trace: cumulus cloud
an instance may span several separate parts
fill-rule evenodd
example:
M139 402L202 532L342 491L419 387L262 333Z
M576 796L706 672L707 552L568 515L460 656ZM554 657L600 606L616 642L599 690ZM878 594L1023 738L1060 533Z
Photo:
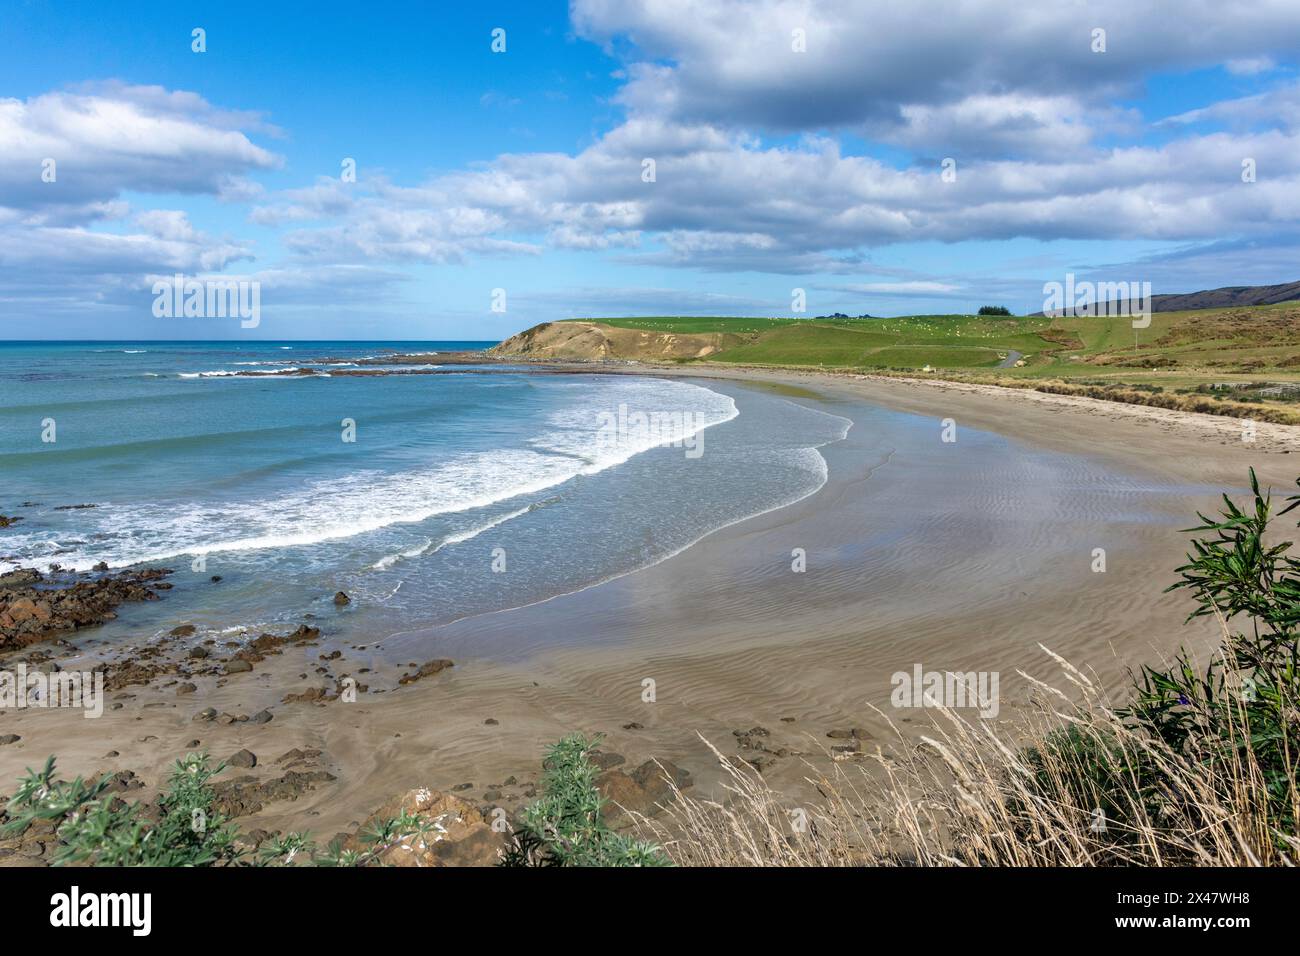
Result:
M131 211L124 194L206 195L248 206L251 224L277 231L287 258L262 274L283 287L355 274L361 286L392 284L399 269L566 250L612 262L708 271L837 276L872 275L870 249L908 242L1149 239L1198 250L1155 267L1172 270L1239 253L1220 244L1288 235L1300 224L1300 84L1283 80L1300 44L1300 9L1293 0L1185 0L1176 11L1118 0L1024 6L1022 0L961 4L924 0L822 0L572 0L575 36L604 45L620 60L619 120L574 152L509 152L468 168L406 183L378 174L350 183L327 177L268 193L253 178L281 161L253 139L279 135L256 114L218 109L194 93L114 84L0 101L0 263L47 275L96 274L107 288L156 272L215 270L254 257L253 243L204 231L178 209ZM1205 104L1161 121L1157 137L1136 107L1146 77L1219 66L1253 90L1276 79L1269 91ZM962 277L884 274L881 280L832 287L844 296L955 298L971 287ZM673 294L704 309L742 311L745 300L715 301L652 288L641 298L624 292L615 304L672 310ZM611 311L593 290L577 289L572 307ZM40 180L43 158L58 162L57 183ZM1106 29L1106 53L1091 49L1095 28ZM1256 182L1242 182L1242 161L1254 162ZM955 177L942 177L941 158L955 158ZM482 105L511 105L489 90ZM800 30L806 52L791 48Z
M252 172L277 167L279 158L253 143L241 126L275 135L255 114L221 111L193 93L111 83L20 99L0 99L0 290L11 300L41 294L54 303L90 301L98 305L145 287L145 276L153 271L182 272L217 270L253 257L252 243L200 231L181 209L132 210L122 194L204 194L235 201L255 195L258 187L246 178ZM68 293L69 282L85 291Z
M618 97L633 113L667 116L680 121L783 131L834 128L894 129L908 139L909 115L925 119L928 108L948 107L982 94L1049 100L1060 106L1103 103L1153 72L1194 69L1232 61L1241 69L1260 67L1274 56L1292 56L1300 43L1300 9L1290 0L1185 0L1172 17L1168 6L1116 0L1026 5L1020 0L987 0L976 5L927 0L863 4L857 0L711 0L572 0L572 15L576 33L625 56L629 80ZM995 133L1006 117L969 108L953 115L966 121L963 138L975 136L984 123ZM1093 53L1092 30L1106 30L1106 53ZM1051 125L1069 117L1021 114ZM795 30L803 33L803 51L796 50Z
M242 121L254 126L259 122L249 114L229 113L217 109L193 93L169 92L159 87L110 84L93 90L52 92L26 99L0 98L0 206L23 211L35 223L54 217L65 221L81 210L85 222L97 217L97 210L126 191L218 195L239 190L239 183L249 172L275 168L279 157L255 144L235 125ZM53 177L43 176L49 159L53 161Z

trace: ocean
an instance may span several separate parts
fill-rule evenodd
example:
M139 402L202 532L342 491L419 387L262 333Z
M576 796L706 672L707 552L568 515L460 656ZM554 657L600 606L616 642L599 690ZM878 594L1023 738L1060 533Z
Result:
M512 366L401 365L431 374L354 377L338 373L393 356L485 348L490 342L289 342L0 343L0 514L23 519L0 533L0 569L171 567L174 587L162 602L128 606L96 635L112 641L149 639L180 623L194 623L203 637L282 630L314 618L342 639L371 638L547 600L657 563L724 525L792 503L817 491L827 479L820 447L846 436L849 420L744 386L633 376L542 373ZM332 603L337 590L353 599L343 610Z

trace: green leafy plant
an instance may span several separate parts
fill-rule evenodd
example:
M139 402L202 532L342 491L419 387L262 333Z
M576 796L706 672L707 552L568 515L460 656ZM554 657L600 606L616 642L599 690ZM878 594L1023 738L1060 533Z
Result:
M209 767L207 754L191 753L176 763L170 775L168 787L158 802L156 821L150 822L139 802L128 803L108 791L112 781L103 778L92 784L79 777L70 782L55 778L55 758L50 756L41 772L29 769L7 807L6 832L21 832L37 821L50 821L61 843L52 855L55 865L75 863L109 866L209 866L233 863L240 855L234 844L237 832L214 807L215 795L208 781L225 766Z
M1074 724L1050 733L1022 754L1034 777L1027 798L1013 800L1013 811L1030 820L1035 800L1096 808L1108 824L1096 839L1103 862L1107 843L1121 862L1162 828L1190 833L1221 824L1221 807L1249 803L1256 827L1281 850L1291 848L1300 811L1300 663L1297 635L1300 607L1300 562L1290 555L1291 542L1271 539L1271 520L1300 506L1300 494L1278 512L1251 470L1252 502L1243 509L1225 495L1219 517L1201 515L1187 563L1176 569L1182 578L1166 590L1188 589L1197 603L1187 620L1211 616L1222 622L1224 638L1218 651L1201 667L1184 648L1165 667L1142 666L1134 674L1130 703L1113 711L1113 723ZM1194 776L1202 789L1191 793L1184 784Z
M598 735L592 738L576 733L565 737L548 749L541 783L542 797L526 808L502 864L509 866L668 866L668 860L659 848L652 843L632 839L614 832L605 823L600 810L605 803L595 785L596 769L588 757L602 738Z
M224 768L224 763L211 767L206 753L191 753L176 763L155 809L121 799L110 791L111 779L105 778L89 783L79 776L71 782L57 778L55 756L49 757L41 771L28 770L6 808L5 833L21 833L34 824L48 823L60 841L50 858L55 865L140 866L170 867L244 865L281 866L302 864L321 866L374 866L386 850L407 840L428 837L432 823L407 813L375 824L360 835L361 850L344 850L338 841L319 849L306 833L290 833L264 842L253 855L238 845L239 829L215 808L216 794L209 781Z

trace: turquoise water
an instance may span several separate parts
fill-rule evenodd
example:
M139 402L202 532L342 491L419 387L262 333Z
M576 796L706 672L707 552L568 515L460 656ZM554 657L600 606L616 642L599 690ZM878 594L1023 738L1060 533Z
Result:
M161 603L129 608L101 633L137 638L184 621L200 624L201 635L286 626L314 613L342 632L372 636L544 600L660 561L718 527L788 503L819 489L827 474L818 447L844 437L848 421L780 399L727 386L628 376L542 374L504 366L438 368L435 356L420 375L338 376L361 359L481 347L489 343L116 343L0 344L0 513L24 519L0 533L0 569L59 566L80 571L145 565L173 567L175 587ZM337 589L350 593L354 604L340 614L330 600ZM301 368L313 373L280 378L266 373Z

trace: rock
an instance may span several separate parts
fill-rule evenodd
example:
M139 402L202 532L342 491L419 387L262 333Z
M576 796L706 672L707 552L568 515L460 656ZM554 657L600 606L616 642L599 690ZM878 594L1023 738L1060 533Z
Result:
M206 647L200 646L196 646L189 649L188 653L188 657L192 659L205 659L210 656L210 652Z
M281 703L322 703L339 699L339 694L327 687L310 687L301 693L288 693L282 699Z
M192 720L197 721L209 721L214 720L217 716L217 712L213 707L209 707L195 714Z
M601 808L601 815L611 827L626 826L632 822L631 812L651 815L657 811L654 798L649 792L626 773L620 770L606 770L595 778L595 785L606 801Z
M289 770L281 777L260 781L254 776L245 776L213 786L216 796L214 804L218 810L232 817L257 813L268 803L283 800L295 800L303 794L315 789L319 784L333 782L338 778L324 770L306 771Z
M169 631L169 635L175 637L186 637L191 636L196 633L196 629L195 625L186 623L178 626Z
M827 737L833 739L869 739L873 736L868 730L861 728L852 728L848 730L837 729L828 732Z
M692 777L689 772L666 760L658 761L648 760L632 771L630 777L657 797L666 796L672 792L668 782L670 778L679 790L685 790L693 785Z
M323 753L321 750L313 748L304 749L294 748L276 759L276 763L284 766L286 770L312 766L318 763Z
M178 685L176 692L177 696L183 696L191 694L197 691L197 687L194 683L188 682Z
M246 660L238 659L234 659L223 664L223 674L230 674L248 672L253 670L252 664Z
M20 516L8 517L0 514L0 528L7 528L24 519Z
M757 726L747 731L733 731L733 735L737 738L738 747L743 750L751 750L764 751L768 750L765 740L769 737L769 731L761 726Z
M434 675L455 665L453 661L445 659L430 660L423 664L413 673L404 675L398 680L401 685L412 683L425 677Z
M333 603L337 606L345 606L351 603L350 597L345 593L341 591L337 591L333 599Z
M626 759L623 755L615 753L608 753L597 750L593 750L588 753L588 758L594 766L600 770L606 770L620 765L625 763Z
M56 639L66 632L112 619L117 606L125 602L158 599L157 591L166 586L160 579L172 572L165 569L145 569L98 575L60 571L52 564L49 577L33 569L19 569L0 575L0 651L23 647L38 641Z
M0 745L8 745L17 742L22 739L19 735L13 734L7 734L3 735L0 735Z
M494 718L488 718L484 720L484 725L489 726L499 726L499 721Z
M376 824L404 813L418 818L430 827L423 836L411 836L380 852L377 861L380 865L413 867L424 866L495 866L506 844L505 833L494 831L477 808L464 799L434 790L423 788L409 791L378 809L360 828L359 833L372 829ZM354 834L345 844L345 849L362 850L367 846Z
M40 572L34 569L18 569L0 574L0 590L7 590L27 587L42 580L43 576Z
M267 709L262 710L250 718L251 722L258 724L262 724L269 723L273 718L273 714Z
M229 766L246 769L251 769L257 765L257 756L247 749L242 749L231 756L226 762Z
M626 724L622 725L622 729L631 731L636 730L644 729L643 725L634 721Z

